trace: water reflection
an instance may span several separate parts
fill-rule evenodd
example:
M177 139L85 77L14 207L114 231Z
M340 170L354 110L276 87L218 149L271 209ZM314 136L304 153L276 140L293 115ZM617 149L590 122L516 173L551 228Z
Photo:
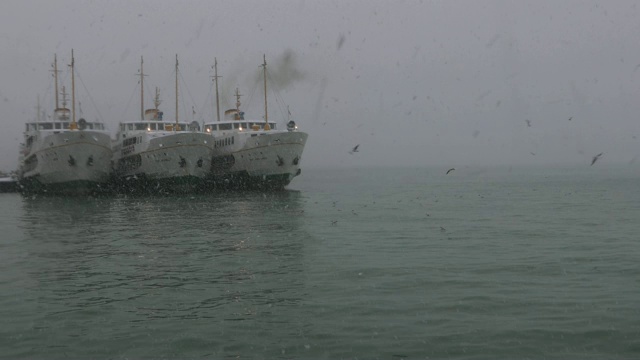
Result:
M304 199L299 192L286 191L274 193L231 193L196 196L85 198L41 197L24 199L21 219L28 256L28 273L35 285L31 292L35 299L32 322L39 328L49 331L48 337L39 341L51 342L63 335L82 339L84 332L99 326L108 336L126 338L125 334L136 334L139 327L152 328L161 338L167 329L179 329L183 335L196 338L202 337L203 326L207 333L231 331L243 334L235 341L239 344L254 337L255 332L288 331L283 324L295 320L298 314L295 305L303 302L307 295L305 290L304 241L309 235L302 231ZM212 322L187 325L182 323L204 319L216 319Z

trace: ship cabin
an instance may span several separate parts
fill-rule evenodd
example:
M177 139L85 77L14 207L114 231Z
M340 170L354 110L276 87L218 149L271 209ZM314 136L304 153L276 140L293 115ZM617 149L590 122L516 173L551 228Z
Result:
M126 137L124 133L128 131L146 131L150 132L163 131L161 132L170 131L199 131L200 126L196 120L190 123L183 122L167 121L163 121L163 112L156 109L146 109L144 115L144 120L121 123L119 131L123 133L123 137Z
M277 124L269 121L268 126L265 126L266 123L262 121L250 121L232 122L220 121L222 122L210 123L205 125L205 131L208 133L219 131L229 131L233 130L240 131L262 131L275 130Z
M37 131L48 130L53 130L54 134L64 130L71 130L71 122L48 122L32 122L26 124L26 131L29 132L39 130ZM83 130L105 130L104 124L99 122L85 122L86 126Z
M105 130L104 124L100 122L89 122L82 118L74 124L70 119L70 113L69 109L63 108L59 108L54 111L54 121L39 121L26 123L25 131L27 132L47 130L51 130L55 133L66 130L71 130L75 128L82 130Z
M210 123L204 124L204 131L208 133L222 131L220 132L236 130L237 131L267 131L276 129L276 122L266 122L258 120L244 120L244 112L234 109L229 110L225 111L224 121Z
M140 121L135 122L128 122L120 124L120 132L140 130L141 131L185 131L192 130L194 124L190 124L181 122L177 124L175 122L167 121L158 121L154 122Z

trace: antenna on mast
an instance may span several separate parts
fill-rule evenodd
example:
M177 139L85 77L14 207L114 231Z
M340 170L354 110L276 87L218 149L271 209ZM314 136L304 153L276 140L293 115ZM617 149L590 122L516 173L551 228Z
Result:
M74 61L73 48L71 51L71 61L70 68L71 66L72 84L72 121L70 125L70 129L73 130L77 129L77 125L75 119L76 116L75 111L75 88L74 67Z
M54 73L55 93L55 101L56 107L54 108L58 109L59 107L59 103L58 84L58 73L59 71L57 67L57 54L54 54L54 62L53 64L54 70L52 70Z
M177 131L178 123L178 75L178 56L176 53L175 72L175 92L176 96L175 101L176 115L175 113L176 125L176 129Z
M141 95L141 103L140 101L141 109L141 119L144 120L144 75L145 77L143 70L143 58L141 55L141 62L140 71L139 75L140 75Z
M155 88L155 92L154 105L156 110L158 110L158 108L161 102L159 96L159 91L158 87Z
M239 93L239 89L237 87L236 89L236 94L235 92L236 100L236 111L237 109L239 113L241 103L240 101L240 97L243 96Z
M40 104L40 98L38 94L37 99L37 104L36 108L37 112L37 116L36 118L37 122L39 122L41 121Z
M268 119L267 102L267 84L266 67L267 65L266 60L266 56L267 55L263 54L263 63L261 66L263 67L264 83L264 98L265 118L265 123L269 124L268 123Z
M216 88L216 113L217 121L220 122L220 117L219 100L218 83L218 79L222 77L223 76L218 76L217 69L217 58L214 58L214 68L215 72L213 77L215 82Z
M62 88L62 102L63 108L65 108L66 110L67 98L68 93L67 95L65 87L64 85Z

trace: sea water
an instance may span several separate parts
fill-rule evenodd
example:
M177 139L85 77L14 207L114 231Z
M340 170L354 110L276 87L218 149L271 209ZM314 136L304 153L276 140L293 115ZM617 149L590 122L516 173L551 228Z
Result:
M447 175L446 168L305 169L284 192L225 192L203 195L83 198L0 194L0 358L80 358L403 359L632 359L640 357L640 172L636 166L594 167L459 168Z

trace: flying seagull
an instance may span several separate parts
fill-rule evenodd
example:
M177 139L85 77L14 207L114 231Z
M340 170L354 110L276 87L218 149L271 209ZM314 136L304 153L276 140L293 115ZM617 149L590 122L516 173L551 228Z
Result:
M571 121L573 117L572 116L568 118L568 121Z
M525 121L528 127L531 127L531 121L528 119L525 120Z
M591 164L591 167L603 154L604 153L601 153L597 154L597 155L593 157Z
M356 153L354 152L358 152L359 144L357 145L350 151L348 152L351 154Z
M455 168L449 168L451 169L447 170L446 174L448 175L449 173L455 170Z

